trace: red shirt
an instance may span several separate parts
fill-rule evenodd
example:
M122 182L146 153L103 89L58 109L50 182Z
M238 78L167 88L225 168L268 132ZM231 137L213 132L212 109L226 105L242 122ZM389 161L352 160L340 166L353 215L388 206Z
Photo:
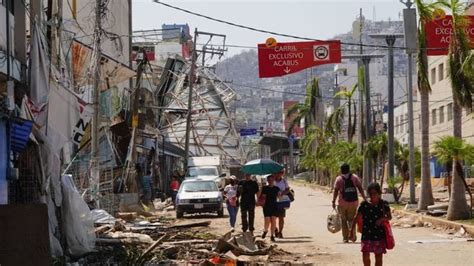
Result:
M180 185L178 181L172 181L170 185L170 189L173 190L178 190Z

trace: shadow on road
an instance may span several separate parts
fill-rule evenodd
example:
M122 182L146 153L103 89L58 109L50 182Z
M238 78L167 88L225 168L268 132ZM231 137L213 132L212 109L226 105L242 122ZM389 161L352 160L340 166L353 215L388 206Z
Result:
M185 219L206 219L223 218L228 218L228 215L224 215L223 217L218 217L217 215L207 214L191 214L187 215L187 214L182 218Z
M284 244L289 244L306 243L312 243L312 241L310 240L287 240L286 238L284 239L279 239L275 242L277 243Z
M292 239L290 240L297 239L312 239L312 237L306 236L298 236L286 237L285 235L284 239L288 239L288 240Z

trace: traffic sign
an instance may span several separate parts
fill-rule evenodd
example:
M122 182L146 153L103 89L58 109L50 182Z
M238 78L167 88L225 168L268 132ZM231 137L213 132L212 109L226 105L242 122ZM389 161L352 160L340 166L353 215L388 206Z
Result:
M425 27L425 31L427 38L427 55L431 56L448 55L449 47L453 33L452 24L452 16L446 16L438 15L439 19L435 19L426 23ZM470 40L470 46L473 47L474 45L474 16L466 16L468 24L464 30L467 36Z
M286 43L278 43L270 41L270 48L268 39L266 43L258 45L259 78L261 78L282 76L300 71L310 67L326 64L337 63L341 63L341 44L339 40L325 41L294 42Z
M244 128L240 129L240 136L246 136L253 135L257 135L257 129L253 128Z

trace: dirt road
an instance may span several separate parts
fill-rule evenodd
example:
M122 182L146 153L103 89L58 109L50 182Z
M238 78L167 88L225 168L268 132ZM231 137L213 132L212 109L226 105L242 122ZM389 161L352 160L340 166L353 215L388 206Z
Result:
M296 192L296 200L287 212L287 223L284 232L285 239L277 239L276 243L280 248L293 253L291 260L303 262L311 262L316 265L361 265L360 243L350 244L343 244L341 233L331 234L326 229L326 218L331 209L331 194L300 185L293 185ZM474 265L474 242L468 242L464 239L453 238L446 233L428 228L422 228L394 229L394 234L396 241L396 248L388 252L384 258L384 265ZM210 231L222 234L229 230L228 218L214 218ZM259 207L256 212L256 236L260 235L263 225L262 211ZM415 242L421 240L426 240L431 243L419 244ZM238 222L240 227L240 216ZM193 219L198 217L186 218Z

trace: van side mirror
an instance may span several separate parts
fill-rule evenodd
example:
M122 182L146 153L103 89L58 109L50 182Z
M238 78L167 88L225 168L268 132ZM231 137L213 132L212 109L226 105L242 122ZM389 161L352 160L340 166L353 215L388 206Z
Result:
M221 177L223 177L221 178L226 177L227 174L225 173L222 174L218 176Z

